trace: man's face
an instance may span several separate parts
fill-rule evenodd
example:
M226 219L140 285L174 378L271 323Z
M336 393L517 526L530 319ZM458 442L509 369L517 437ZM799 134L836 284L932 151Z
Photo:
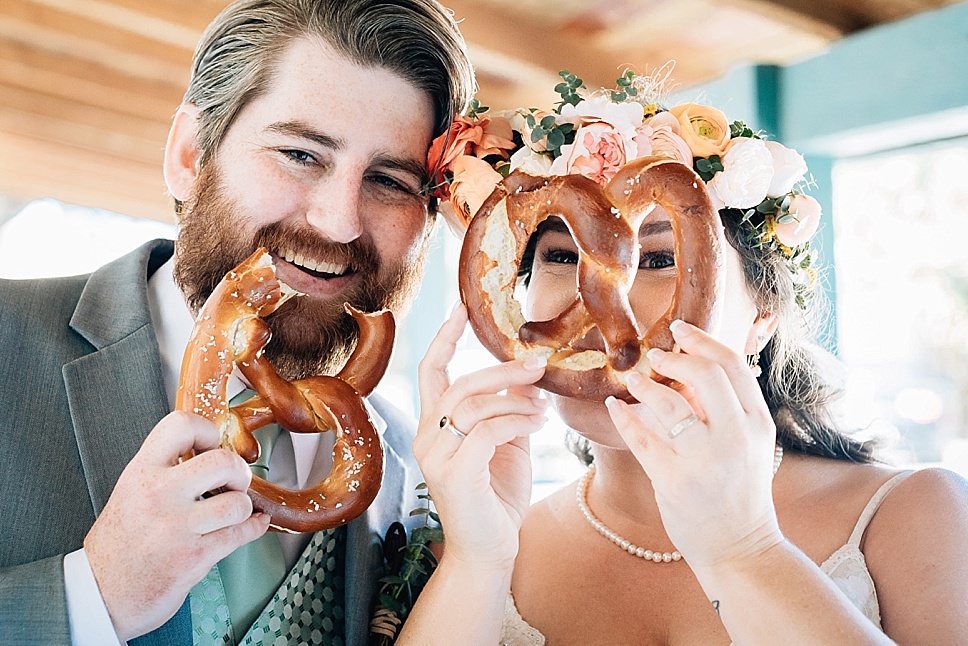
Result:
M269 248L281 280L301 293L268 319L274 335L265 352L279 372L288 379L333 370L343 362L356 340L356 326L342 308L346 301L367 312L387 306L399 315L412 296L421 271L432 223L427 213L427 199L422 195L426 153L432 135L432 110L428 97L394 74L378 68L361 67L316 41L298 40L282 56L268 90L245 107L228 130L215 158L200 170L190 198L185 202L176 250L175 277L193 309L198 309L224 274L261 245Z

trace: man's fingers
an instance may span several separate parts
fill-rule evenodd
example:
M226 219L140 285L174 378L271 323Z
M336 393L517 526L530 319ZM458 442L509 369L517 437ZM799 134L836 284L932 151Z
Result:
M217 448L219 444L219 434L214 424L205 418L193 414L175 410L167 415L158 422L146 438L139 453L140 458L158 465L177 465L181 456L193 451L202 452Z
M206 534L245 522L253 513L252 501L246 493L237 491L226 491L196 502L193 506L190 517L186 522L191 524L193 531L200 535Z
M198 497L207 492L219 489L226 489L234 491L245 492L251 483L252 473L248 466L242 458L228 450L219 449L200 454L175 467L174 475L180 489L193 497Z

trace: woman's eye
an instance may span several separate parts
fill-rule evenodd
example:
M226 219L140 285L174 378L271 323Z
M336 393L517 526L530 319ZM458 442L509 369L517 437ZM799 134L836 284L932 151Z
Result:
M286 156L299 164L307 165L315 163L316 159L312 154L302 150L294 149L287 149L280 151Z
M673 253L665 252L648 252L641 255L639 266L640 269L663 269L675 266L675 257Z
M577 252L570 250L554 248L548 248L540 255L543 261L550 264L576 264L578 261L578 256Z

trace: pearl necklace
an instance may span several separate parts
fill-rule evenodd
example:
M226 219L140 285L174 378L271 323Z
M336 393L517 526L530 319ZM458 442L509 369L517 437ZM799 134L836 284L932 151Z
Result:
M635 545L604 524L589 508L587 500L587 490L595 472L595 467L593 463L588 469L578 484L576 491L576 501L579 509L586 520L601 535L622 549L634 556L657 563L667 563L681 560L682 556L678 550L668 552L651 550ZM773 474L776 474L783 459L783 447L777 443L774 454Z

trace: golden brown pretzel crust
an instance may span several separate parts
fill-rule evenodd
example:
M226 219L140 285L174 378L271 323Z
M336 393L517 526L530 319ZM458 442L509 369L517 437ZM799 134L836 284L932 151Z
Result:
M316 376L289 382L278 375L261 352L271 336L264 319L295 293L278 280L266 249L259 249L223 279L200 311L184 357L175 408L201 415L217 423L222 436L221 447L235 451L249 463L258 458L259 448L252 431L274 421L290 431L303 433L333 431L337 434L331 473L314 487L301 490L288 489L254 476L248 492L255 508L271 515L271 528L287 531L312 531L339 526L361 515L379 492L383 473L383 444L361 399L375 387L387 369L395 333L394 318L388 310L370 314L345 306L360 327L360 339L343 369L335 376ZM236 366L258 395L230 409L227 400L227 382Z
M630 398L619 376L642 362L644 350L654 346L671 351L674 345L668 326L677 317L707 330L711 326L722 273L724 240L722 226L701 179L686 165L668 158L645 157L626 164L604 188L580 175L534 177L517 171L499 185L470 222L461 251L459 277L461 297L467 307L471 325L484 346L502 361L540 353L548 357L548 368L538 385L558 394L600 401L610 396ZM554 215L565 221L578 246L578 295L565 311L549 321L526 321L513 294L517 271L528 240L542 221ZM677 273L676 293L666 313L645 332L637 326L628 297L639 263L638 227L657 205L670 215L675 242ZM605 351L577 351L570 345L597 326L605 342Z

